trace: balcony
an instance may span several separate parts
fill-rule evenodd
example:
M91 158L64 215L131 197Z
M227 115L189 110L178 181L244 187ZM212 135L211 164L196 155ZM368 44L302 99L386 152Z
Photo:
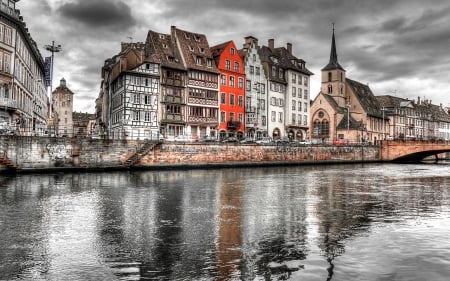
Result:
M241 126L241 122L239 121L228 121L227 124L227 128L230 129L237 129Z
M1 97L0 100L0 108L4 108L17 109L17 101L12 99Z

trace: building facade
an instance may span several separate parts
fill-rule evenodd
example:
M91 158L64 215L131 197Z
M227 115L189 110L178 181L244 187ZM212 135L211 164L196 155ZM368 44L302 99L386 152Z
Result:
M240 52L244 65L246 81L245 86L245 121L246 135L248 138L259 139L268 136L267 101L267 83L259 53L260 46L258 44L258 39L249 35L245 40L243 47Z
M202 34L181 30L172 25L171 30L171 34L175 39L179 51L181 55L184 66L187 72L187 87L186 112L187 114L185 135L198 140L201 137L206 135L213 136L217 135L217 130L219 123L219 100L218 96L219 88L219 71L216 66L206 36Z
M241 140L245 135L245 75L243 61L233 41L230 41L211 47L211 50L217 66L220 72L219 93L220 102L219 131L219 139L222 140L229 137L236 137Z
M417 140L427 140L431 141L440 140L450 141L450 117L446 110L442 106L434 105L428 100L422 100L418 96L417 101L386 95L383 96L377 96L377 99L381 105L386 115L389 119L389 123L386 129L386 134L388 139Z
M158 117L160 121L160 132L167 138L174 138L181 135L186 135L187 114L186 97L187 72L184 66L183 61L176 42L175 37L171 34L166 34L149 31L146 42L146 55L148 59L156 63L160 63L161 69L160 90L160 107L158 113Z
M72 113L73 121L73 135L77 137L90 137L97 136L97 134L95 131L96 120L96 116L97 115L93 114L78 112L74 112Z
M292 53L292 44L288 43L285 47L274 48L274 39L268 39L268 46L264 46L260 48L259 52L267 82L268 87L267 91L268 99L268 135L275 139L283 137L287 137L292 140L301 140L307 137L309 126L309 121L310 103L309 94L310 84L309 86L310 77L313 73L307 69L305 61L296 57Z
M0 7L0 117L0 121L5 126L16 127L16 120L19 120L22 133L29 135L35 134L40 135L45 131L48 112L48 99L44 82L44 62L35 42L31 37L21 16L18 10L15 9L15 5L18 0L2 0Z
M329 63L321 70L321 90L313 102L311 108L310 138L315 139L319 139L329 142L339 140L347 143L370 142L374 143L385 138L387 133L382 130L388 126L388 117L383 113L382 108L369 87L369 86L347 78L345 69L339 63L337 57L334 29L333 30Z
M53 123L54 129L51 133L57 136L65 136L70 137L74 136L73 118L72 114L73 110L73 105L74 93L66 86L66 81L63 77L60 81L60 85L52 92Z
M120 53L112 58L107 60L102 70L102 94L103 98L102 119L100 123L106 120L105 129L106 135L111 138L132 139L142 139L146 138L153 133L159 132L158 107L159 107L160 79L160 65L151 61L146 59L145 52L145 43L137 42L139 43L122 43L122 49Z

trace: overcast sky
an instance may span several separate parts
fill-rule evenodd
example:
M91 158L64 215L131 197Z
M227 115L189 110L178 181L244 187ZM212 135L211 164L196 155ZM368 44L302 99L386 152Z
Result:
M144 42L149 30L169 34L172 25L184 30L205 34L211 46L230 40L234 41L238 48L242 47L245 36L251 35L259 39L260 45L267 45L267 39L274 38L276 47L286 46L288 42L293 44L293 55L305 60L309 69L315 74L311 79L311 99L316 96L320 88L320 71L329 61L332 27L334 21L339 63L346 69L347 77L370 86L375 95L388 94L411 99L429 99L434 104L450 105L450 0L376 0L168 0L22 0L16 4L43 57L51 55L43 47L54 42L62 45L62 52L55 54L53 87L58 86L61 78L65 78L68 86L75 94L74 111L94 113L95 101L100 89L100 71L106 59L119 53L121 42Z

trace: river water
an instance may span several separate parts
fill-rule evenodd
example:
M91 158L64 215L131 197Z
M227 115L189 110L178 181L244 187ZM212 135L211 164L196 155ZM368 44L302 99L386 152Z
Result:
M174 171L147 171L102 173L44 174L0 176L0 280L272 280L450 280L450 164L372 164Z

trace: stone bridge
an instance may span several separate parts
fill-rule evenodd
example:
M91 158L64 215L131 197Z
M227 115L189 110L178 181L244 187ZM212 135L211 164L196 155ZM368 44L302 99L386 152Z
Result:
M381 160L385 161L402 162L419 162L424 159L431 156L435 156L437 158L439 154L446 153L450 152L450 141L408 141L396 140L394 141L383 141L381 144Z

